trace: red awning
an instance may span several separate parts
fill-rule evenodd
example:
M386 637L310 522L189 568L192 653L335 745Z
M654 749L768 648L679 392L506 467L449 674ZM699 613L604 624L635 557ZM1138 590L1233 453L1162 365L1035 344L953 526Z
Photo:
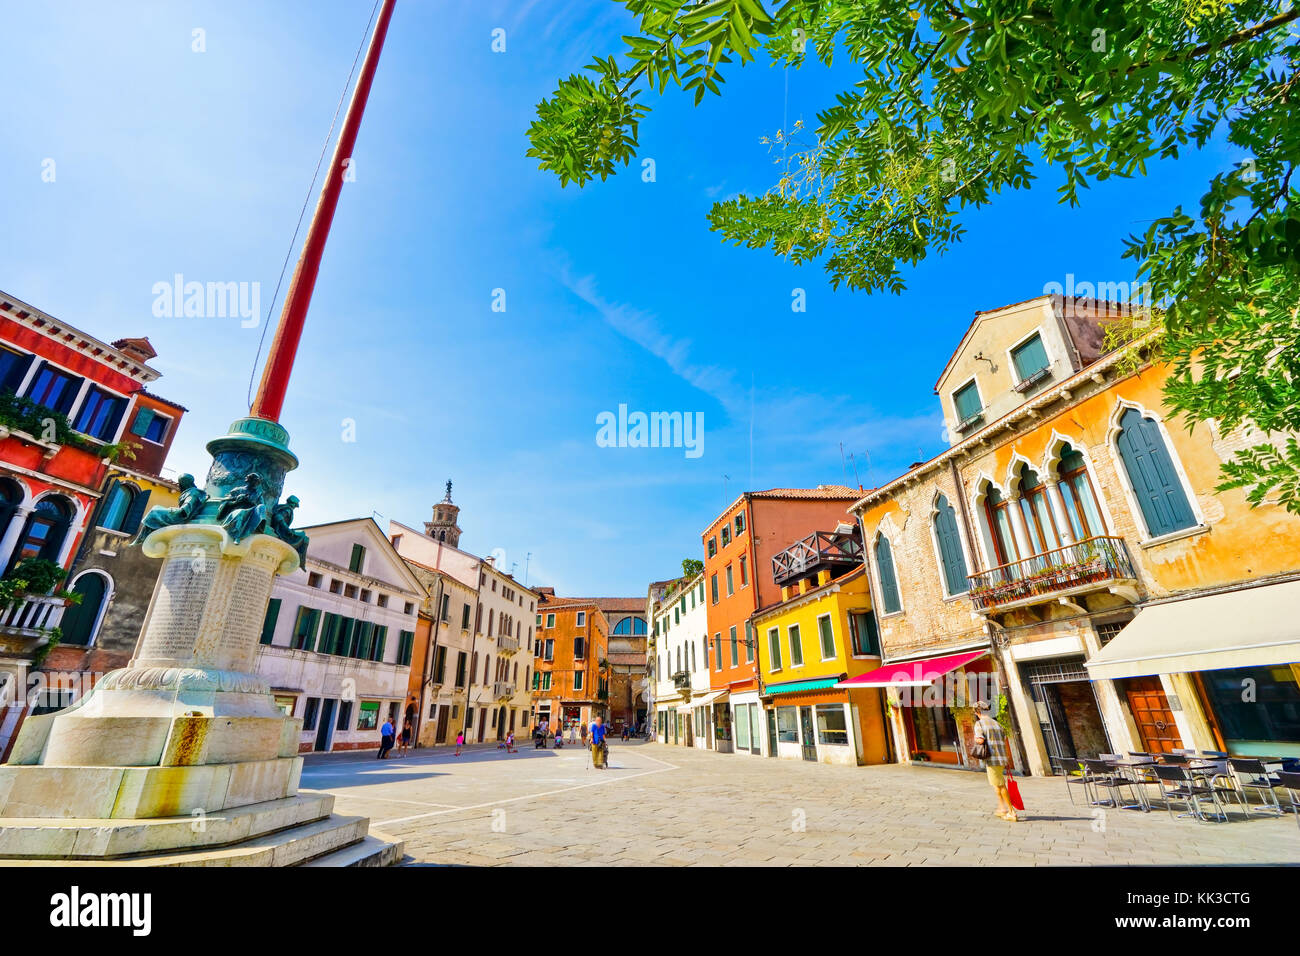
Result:
M875 670L835 684L836 688L853 689L872 687L927 686L952 671L988 654L988 649L971 652L885 665Z

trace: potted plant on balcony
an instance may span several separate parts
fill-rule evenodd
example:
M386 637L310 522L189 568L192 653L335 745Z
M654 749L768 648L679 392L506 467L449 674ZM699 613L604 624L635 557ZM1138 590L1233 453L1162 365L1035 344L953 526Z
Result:
M64 605L80 603L81 595L64 589L55 590L57 585L66 577L67 571L51 560L40 558L26 558L17 563L13 569L0 580L0 605L7 610L26 596L51 596L62 600Z

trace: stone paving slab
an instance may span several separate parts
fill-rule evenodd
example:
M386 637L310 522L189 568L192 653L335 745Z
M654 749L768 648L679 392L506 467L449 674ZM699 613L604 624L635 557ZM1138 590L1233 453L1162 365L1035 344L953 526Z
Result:
M305 761L302 787L334 794L336 813L370 816L372 825L405 841L409 862L475 866L682 865L773 866L846 865L900 866L1230 864L1295 864L1300 862L1300 829L1293 818L1242 817L1236 811L1226 825L1171 818L1163 809L1145 812L1072 806L1061 778L1018 778L1028 809L1015 825L993 817L994 798L983 774L905 766L847 767L727 755L657 744L611 742L609 770L590 769L583 749L525 750L513 755L481 748L456 759L446 750L416 751L398 760L325 756Z

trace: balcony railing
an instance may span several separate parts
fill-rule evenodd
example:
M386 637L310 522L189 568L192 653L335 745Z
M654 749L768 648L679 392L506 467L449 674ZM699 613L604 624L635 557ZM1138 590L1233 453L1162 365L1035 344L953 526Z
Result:
M970 596L977 608L985 610L1012 604L1029 604L1059 596L1061 592L1085 590L1090 586L1109 582L1137 579L1126 545L1122 538L1099 536L969 576Z
M0 614L0 631L10 635L25 638L37 638L43 636L47 630L60 624L67 602L64 598L41 595L28 595L17 600L13 606Z
M514 654L520 649L520 643L517 638L502 636L498 636L496 640L498 652L503 656L509 656Z
M680 671L672 674L672 679L674 686L677 690L681 690L689 688L691 683L691 676L689 671Z
M495 682L493 689L493 695L496 700L505 700L513 697L515 693L515 687L513 683L509 682Z
M852 533L816 531L773 556L772 565L775 582L778 586L821 569L838 567L851 568L861 563L862 548L855 525Z

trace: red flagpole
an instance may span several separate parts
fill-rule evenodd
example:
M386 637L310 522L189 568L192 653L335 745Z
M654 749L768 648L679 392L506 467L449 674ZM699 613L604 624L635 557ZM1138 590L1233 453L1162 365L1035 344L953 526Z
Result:
M384 0L344 121L311 224L293 275L250 415L278 422L324 250L342 187L347 162L351 155L396 0Z

